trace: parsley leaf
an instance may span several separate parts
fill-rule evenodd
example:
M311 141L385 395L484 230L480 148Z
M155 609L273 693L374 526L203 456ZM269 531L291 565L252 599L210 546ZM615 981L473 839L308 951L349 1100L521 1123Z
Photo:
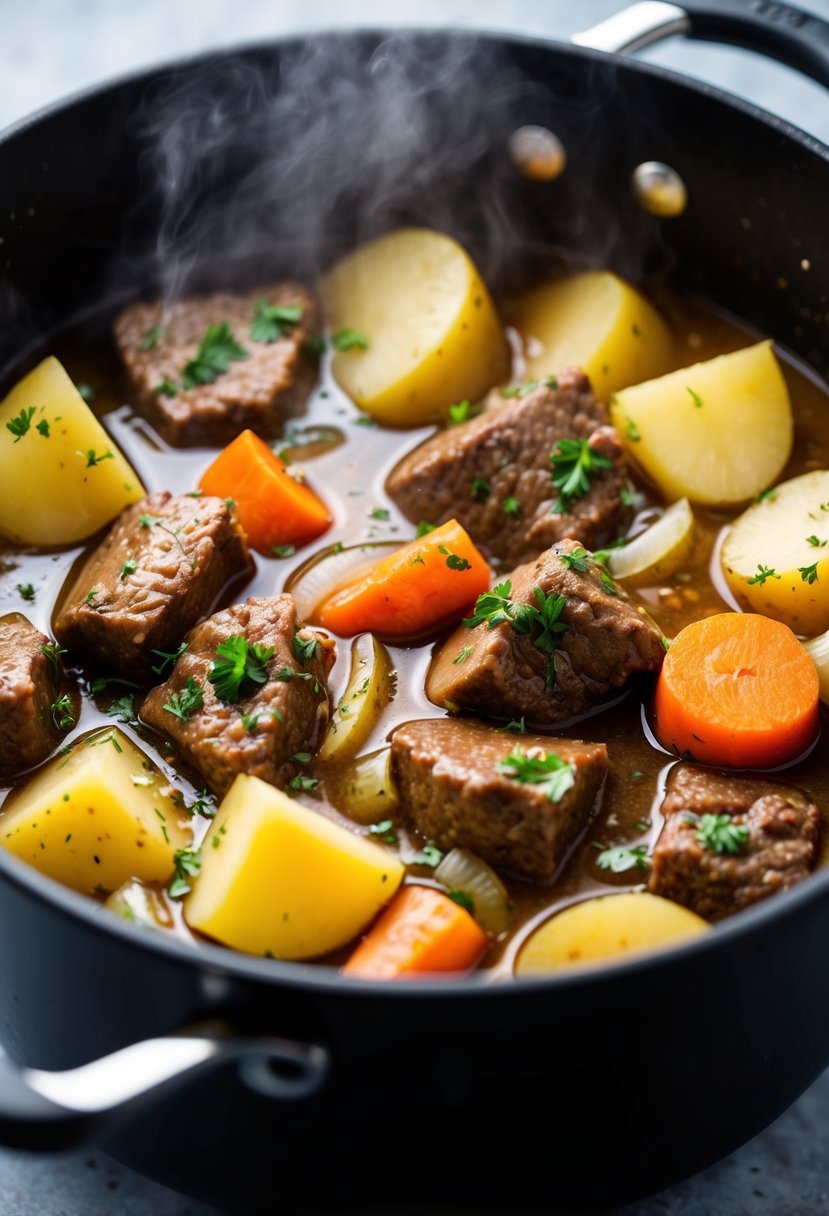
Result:
M163 676L168 665L172 668L178 659L188 648L188 643L182 642L175 652L167 652L157 649L152 649L151 653L158 656L163 660L160 664L152 667L152 671L159 676Z
M448 898L466 910L470 915L474 914L474 902L471 896L465 891L458 889L449 889L447 892Z
M448 407L448 417L450 425L458 425L464 423L469 419L471 406L469 400L466 399L456 404L453 404Z
M157 324L148 328L144 334L139 345L139 349L143 354L155 348L158 344L166 335L166 328Z
M120 581L124 581L130 575L136 571L137 567L137 562L134 558L130 557L124 563L121 569L120 576Z
M113 700L106 711L107 715L115 717L119 721L126 724L134 721L134 699L132 694L126 694Z
M554 513L567 513L572 502L587 494L591 487L591 479L600 476L602 471L612 468L612 461L592 449L587 439L562 438L550 454L552 484L559 492L559 497L551 508Z
M471 563L465 558L457 554L453 553L444 545L438 545L438 551L445 556L447 568L462 572L471 569Z
M34 587L31 583L26 584L17 584L16 589L23 600L28 602L32 602L35 600L36 594Z
M176 396L178 392L178 387L170 378L165 377L151 390L155 396L162 396L172 397Z
M231 362L249 359L249 352L237 342L229 326L224 323L220 325L209 325L194 358L185 365L182 382L185 390L201 385L214 382L220 374L227 371Z
M526 397L538 387L538 381L533 380L526 382L502 387L499 394L506 399Z
M799 567L797 571L801 574L801 579L811 585L819 581L817 570L817 562L816 562L809 566Z
M510 598L512 587L511 581L506 579L491 590L480 594L477 598L472 616L463 620L463 624L470 629L485 623L490 630L504 621L512 621L512 613L515 606Z
M193 802L188 805L186 809L191 816L198 814L211 819L215 817L218 808L214 796L206 789L198 792Z
M747 579L748 585L756 585L754 584L764 585L769 578L780 579L781 577L774 569L758 564L757 573L753 576Z
M435 530L437 525L428 522L428 521L423 520L418 523L416 531L416 538L420 538Z
M641 434L638 428L632 419L627 415L625 421L626 421L625 432L628 439L632 442L639 442L641 439Z
M345 328L335 332L332 336L332 344L337 351L348 351L356 348L367 350L370 345L366 336L362 331L352 328Z
M5 424L6 428L11 434L15 436L14 443L18 443L23 436L29 431L31 424L31 420L36 411L36 407L30 407L21 409L20 414Z
M753 502L756 504L766 501L771 502L775 501L777 496L773 487L767 487L755 496Z
M36 429L43 437L48 438L50 437L50 423L45 419L43 419L36 424Z
M249 328L249 336L254 342L269 344L281 337L285 326L296 326L302 319L302 308L301 304L283 305L272 305L264 297L256 300L254 318Z
M377 836L384 843L392 846L397 844L398 839L392 819L386 819L370 826L369 830L371 834Z
M381 521L388 521L390 518L390 511L388 508L378 507L374 507L369 513L369 518Z
M298 774L289 781L286 787L288 791L297 792L310 792L316 789L319 784L319 779L301 774Z
M617 847L608 849L601 852L596 859L596 864L601 868L609 870L615 873L622 873L634 868L643 869L648 868L650 863L648 851L646 846L636 846L631 848L627 847Z
M201 870L202 858L200 850L186 848L177 851L174 858L175 874L168 886L167 891L170 898L177 899L182 897L191 891L192 885L187 879L198 876Z
M452 661L454 665L458 665L466 660L472 652L473 648L470 644L461 649Z
M266 683L268 676L265 665L273 655L274 647L265 647L259 643L251 645L242 635L231 635L218 645L216 649L217 658L208 677L220 699L236 703L241 698L242 686L246 680L259 685Z
M702 408L703 404L702 398L691 388L686 386L686 390L692 399L693 404L696 409Z
M85 452L76 453L86 457L86 467L88 468L96 466L108 459L114 459L113 452L108 449L100 456L96 454L94 450L90 449Z
M522 735L526 735L526 725L524 715L521 718L516 720L514 719L507 723L504 729L509 732L515 734Z
M164 704L163 709L184 721L188 720L191 714L203 706L203 693L202 689L193 677L189 677L183 689L171 696L170 701Z
M498 772L521 784L541 785L550 802L558 803L568 791L575 785L575 776L573 767L551 752L538 755L530 755L521 750L520 745L516 745L512 752L496 765Z
M571 551L559 554L560 560L565 567L573 570L579 573L586 573L590 567L591 559L591 554L580 546Z
M490 482L483 478L477 477L472 481L470 488L470 496L477 501L482 502L486 501L492 493L492 486Z
M521 504L518 498L513 496L509 496L502 501L502 509L505 515L512 517L519 517L522 511Z
M296 552L296 547L291 544L284 544L282 545L276 545L272 546L272 552L275 557L280 558L287 558L293 556Z
M51 703L50 710L55 726L62 731L70 729L75 723L75 718L70 697L68 694L64 694Z
M696 833L697 840L703 847L720 854L738 854L749 837L749 830L746 826L734 824L728 814L713 814L707 813L702 815Z
M61 676L60 656L66 653L65 649L59 646L57 642L50 641L41 645L39 649L46 659L50 674L53 681L58 682Z
M806 538L808 544L814 547L825 547L828 543L826 539L822 540L816 535L812 534Z
M433 842L429 842L418 852L412 860L411 864L426 866L433 868L437 867L442 860L444 855L442 851L435 846Z
M307 663L315 658L319 649L319 642L317 638L313 638L303 639L296 633L291 640L291 647L293 655L298 661Z

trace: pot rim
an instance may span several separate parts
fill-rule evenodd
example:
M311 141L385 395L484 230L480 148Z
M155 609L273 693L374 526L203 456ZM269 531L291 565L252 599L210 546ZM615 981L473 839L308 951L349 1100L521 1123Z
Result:
M797 885L716 924L708 934L655 953L636 955L628 959L546 975L490 977L485 970L454 978L425 978L409 985L344 977L337 968L315 963L261 958L205 941L194 947L171 933L140 931L83 895L47 877L0 849L0 882L8 882L27 893L56 907L61 914L136 951L236 980L329 995L403 1000L468 999L526 999L527 991L554 992L615 984L621 975L632 982L634 976L680 967L702 952L729 950L736 941L764 932L769 922L777 922L829 897L829 865ZM798 143L804 151L829 161L829 146L785 119L716 86L662 66L550 38L471 27L424 26L331 28L267 39L258 39L181 56L127 72L75 91L40 108L0 131L0 149L37 125L130 85L150 84L169 72L185 71L275 47L299 46L309 39L383 39L389 36L458 39L565 53L596 62L610 61L619 69L649 76L674 88L699 93L764 125L769 131Z

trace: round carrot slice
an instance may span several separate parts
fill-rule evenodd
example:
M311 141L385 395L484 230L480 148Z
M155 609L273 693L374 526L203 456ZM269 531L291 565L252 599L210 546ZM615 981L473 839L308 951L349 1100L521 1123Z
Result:
M703 763L740 767L765 768L777 766L798 755L814 740L818 729L819 678L814 663L789 627L758 614L722 613L691 624L679 633L668 650L657 685L655 700L655 733L664 746Z

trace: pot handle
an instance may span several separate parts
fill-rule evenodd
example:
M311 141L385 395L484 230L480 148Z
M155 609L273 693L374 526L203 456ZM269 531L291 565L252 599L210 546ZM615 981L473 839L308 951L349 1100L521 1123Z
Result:
M20 1067L0 1054L0 1143L13 1148L47 1150L65 1149L89 1139L102 1126L130 1116L140 1105L152 1103L201 1072L229 1063L236 1063L242 1083L259 1094L280 1102L300 1101L311 1097L324 1085L330 1066L329 1052L321 1045L268 1037L238 1037L221 1024L205 1024L165 1037L138 1042L109 1055L70 1070L56 1072Z
M660 0L642 0L610 18L574 36L572 40L575 44L610 52L635 51L672 34L681 33L692 39L727 43L764 54L809 76L829 88L829 22L814 14L778 0L682 0L682 4L664 3Z

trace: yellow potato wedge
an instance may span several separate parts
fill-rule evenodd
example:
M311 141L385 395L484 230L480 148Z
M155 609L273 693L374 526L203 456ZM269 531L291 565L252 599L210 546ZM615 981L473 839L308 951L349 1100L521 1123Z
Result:
M652 586L665 581L679 570L691 551L694 535L694 517L687 499L683 498L672 504L658 520L626 545L609 552L607 564L611 575L633 588Z
M671 368L674 349L674 338L667 324L652 306L626 282L609 272L598 271L579 274L532 290L514 303L506 316L522 336L527 356L526 379L540 381L569 367L578 366L585 371L598 398L605 401L619 389L662 374Z
M285 959L312 959L344 945L363 931L401 884L404 869L396 854L341 827L258 778L239 775L223 801L202 846L201 872L185 902L185 919L191 927L231 947L250 953Z
M570 906L547 921L531 935L521 950L515 965L516 975L527 975L545 973L578 966L589 966L623 959L628 956L656 951L709 931L710 925L690 910L644 891L592 898Z
M117 516L124 507L142 498L146 492L138 477L85 402L57 358L48 357L18 383L0 404L0 533L18 543L54 547L86 539Z
M186 814L172 799L166 778L120 730L113 727L84 738L65 756L55 758L7 800L0 815L0 846L55 880L84 893L113 892L133 877L147 883L164 883L173 875L175 852L191 843L191 833Z
M723 573L736 600L744 609L766 615L784 623L799 635L812 636L829 628L829 471L813 471L787 481L768 491L735 521L722 546L721 559Z
M465 399L477 402L493 384L507 381L511 364L505 334L484 282L463 247L447 236L425 229L403 229L376 239L339 262L324 279L321 290L324 309L333 334L355 329L367 341L367 349L334 350L333 371L336 380L357 405L389 426L408 427L446 419L449 405Z
M387 649L370 634L362 634L356 638L352 646L351 665L349 680L344 692L332 714L327 734L319 753L319 760L332 761L344 760L354 755L364 743L385 708L391 700L394 690L391 661Z
M630 454L669 500L685 497L696 503L715 505L738 504L752 498L775 480L792 452L793 421L788 391L770 341L765 341L617 392L611 402L611 418Z

